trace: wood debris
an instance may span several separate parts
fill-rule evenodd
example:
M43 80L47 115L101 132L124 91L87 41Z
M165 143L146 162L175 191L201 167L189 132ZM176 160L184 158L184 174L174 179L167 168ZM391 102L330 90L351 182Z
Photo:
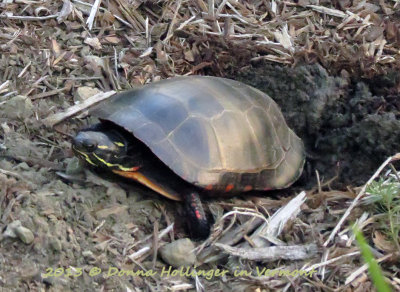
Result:
M221 249L232 256L236 256L242 259L258 261L265 262L271 262L284 259L293 261L294 260L300 260L309 258L313 257L317 254L318 250L316 244L301 245L285 246L275 246L259 248L237 248L229 246L224 244L216 243L215 246Z

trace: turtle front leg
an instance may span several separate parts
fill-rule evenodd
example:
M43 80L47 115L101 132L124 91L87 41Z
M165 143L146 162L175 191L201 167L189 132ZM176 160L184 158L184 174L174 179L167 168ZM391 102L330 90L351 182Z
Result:
M191 238L200 239L204 239L208 237L210 233L210 225L205 214L200 198L198 191L190 191L184 198L184 204L186 215L188 219L188 225Z

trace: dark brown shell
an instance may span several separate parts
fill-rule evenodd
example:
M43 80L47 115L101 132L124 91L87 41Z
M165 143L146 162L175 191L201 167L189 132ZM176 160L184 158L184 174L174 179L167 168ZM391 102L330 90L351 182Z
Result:
M301 174L305 159L303 143L287 125L277 104L265 93L237 81L215 77L192 76L173 78L149 84L137 89L115 95L94 109L91 113L104 120L108 120L125 128L149 147L155 155L177 174L187 181L201 187L211 189L240 191L253 189L260 190L285 188L294 182Z

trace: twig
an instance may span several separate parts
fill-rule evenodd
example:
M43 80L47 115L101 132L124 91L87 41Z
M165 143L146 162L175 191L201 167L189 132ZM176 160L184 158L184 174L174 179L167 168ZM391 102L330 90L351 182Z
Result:
M345 282L345 285L347 285L349 284L357 278L357 277L368 269L368 264L365 264L356 270L348 277L347 278ZM377 260L378 263L382 262L396 254L397 253L390 253L378 259Z
M17 20L34 21L39 21L51 19L57 18L59 16L58 14L45 16L22 16L6 15L2 14L4 15L0 15L0 19L12 19Z
M32 96L31 99L32 100L43 98L54 95L59 94L59 93L64 91L67 88L60 88L62 89L57 89L48 91Z
M335 9L328 8L323 6L313 5L307 5L307 7L312 9L317 12L327 14L332 16L341 17L339 18L343 18L347 15L345 13L339 10Z
M225 6L228 0L223 0L217 9L216 14L218 17L219 15Z
M322 193L322 191L320 179L318 170L314 171L316 172L317 183L318 187L318 193Z
M214 0L208 0L208 13L210 17L214 18L215 14L214 13Z
M91 30L93 26L94 20L98 11L101 1L102 0L95 0L95 2L92 7L91 11L86 23L88 24L89 30Z
M255 244L259 247L265 246L267 240L272 242L276 242L278 236L289 219L295 218L300 211L300 207L306 199L306 192L302 191L288 203L273 214L269 221L260 226L251 236L251 238Z
M77 114L91 106L100 102L108 98L116 93L115 91L111 91L103 93L104 92L102 92L95 95L85 100L81 103L73 106L69 108L64 112L54 114L50 116L44 120L44 124L49 127L52 127L57 124L68 118Z
M317 264L315 264L304 270L306 271L310 271L317 268L325 266L329 264L331 264L343 258L352 257L360 254L360 252L358 250L357 252L353 252L348 254L342 255Z
M10 81L8 80L4 82L5 83L0 84L0 92L1 92L9 86Z
M119 80L118 64L118 56L117 51L115 47L113 47L114 51L114 65L116 77L117 80Z
M177 2L174 14L169 27L166 38L163 41L164 44L172 37L173 33L173 26L175 25L177 16L182 2L182 0L178 0L178 2Z
M128 258L132 260L132 261L135 260L145 254L151 250L151 244L147 246L146 246L139 250L128 256ZM166 228L158 233L158 240L159 240L167 234L173 229L174 223L173 223Z
M286 246L276 246L257 248L239 248L219 243L215 243L215 246L221 249L232 256L236 256L242 259L259 261L266 262L270 262L283 259L293 260L297 260L309 258L315 255L318 251L317 245L315 244L300 245Z
M14 177L19 179L23 179L23 177L17 173L6 170L0 168L0 173L7 175L14 176Z
M112 14L116 19L130 28L133 28L133 26L128 22L123 19L117 15L116 14ZM84 2L77 0L72 0L72 1L86 6L93 7L93 5L89 3ZM99 8L100 11L109 12L107 9L100 7Z
M154 222L153 237L153 254L152 269L155 269L157 260L158 247L159 235L158 237L159 231L159 226L158 221L156 221Z
M30 61L23 69L18 75L17 78L21 78L30 66L31 66L32 62Z
M389 163L396 160L400 160L400 153L398 153L393 156L389 157L378 169L374 174L367 182L363 187L360 192L346 211L344 215L342 217L339 222L331 233L329 237L323 245L323 246L327 246L331 240L335 237L336 233L340 230L341 226L346 219L350 214L352 210L356 205L357 203L365 193L367 188L371 183L381 172Z
M389 164L389 165L392 170L395 177L397 178L398 182L400 182L400 177L396 169L392 163Z

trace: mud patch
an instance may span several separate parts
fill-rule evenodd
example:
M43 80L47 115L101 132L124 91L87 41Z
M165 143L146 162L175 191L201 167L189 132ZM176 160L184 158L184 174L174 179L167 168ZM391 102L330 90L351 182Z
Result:
M253 66L247 67L234 75L232 74L227 77L247 83L269 94L280 105L288 123L305 142L307 154L307 161L306 170L309 177L315 177L315 169L327 180L339 172L339 182L353 185L362 184L386 158L400 150L400 136L394 133L400 133L400 106L398 102L399 95L396 90L397 75L394 73L385 78L378 78L371 80L352 80L344 70L339 77L329 76L326 70L318 65L310 65L291 68L268 64L260 64ZM308 183L314 184L315 180L307 179ZM386 82L378 82L382 79Z

